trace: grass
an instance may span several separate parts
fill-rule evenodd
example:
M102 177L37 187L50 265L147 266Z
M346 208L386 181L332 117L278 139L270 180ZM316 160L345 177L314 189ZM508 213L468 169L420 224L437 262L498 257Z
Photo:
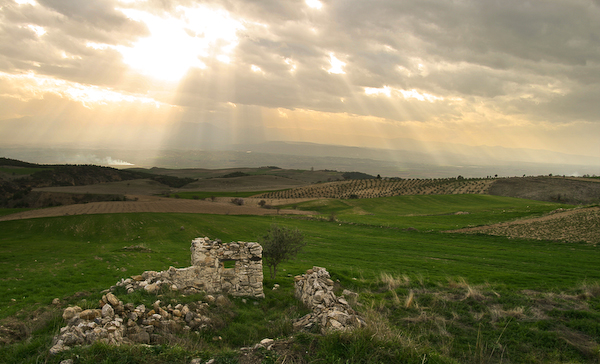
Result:
M24 211L31 210L27 208L0 208L0 216L3 216L12 214Z
M134 362L189 362L193 356L205 361L214 357L217 363L238 362L233 349L251 345L266 337L287 339L286 348L275 352L259 351L255 353L263 362L312 360L327 363L348 362L450 362L473 363L498 362L596 362L600 340L600 272L597 268L600 252L592 245L476 235L447 234L440 230L541 214L565 205L489 196L408 196L371 200L351 200L298 204L298 208L319 209L325 219L304 218L143 213L71 216L0 222L0 325L16 319L33 326L32 312L50 312L40 325L23 329L29 339L10 345L0 345L0 356L9 362L57 362L79 355L80 362L119 363L129 357ZM52 358L46 355L53 334L62 324L59 308L52 311L52 299L61 298L61 305L76 304L94 306L102 291L123 278L149 270L166 270L169 266L184 267L189 265L189 244L193 238L204 236L230 241L256 241L273 223L302 230L308 245L295 261L283 263L275 280L265 279L265 300L232 299L230 307L213 309L214 324L197 338L173 338L171 345L148 348L133 347L112 348L100 345L73 350ZM373 325L366 330L325 336L293 333L290 320L307 312L293 297L293 277L314 265L326 267L339 286L361 292L358 309ZM156 298L137 293L119 298L150 302ZM469 215L454 215L458 211L468 211ZM337 220L325 218L335 212ZM282 287L270 290L276 283Z
M473 226L485 225L514 220L520 218L541 215L559 208L571 208L575 206L512 198L484 195L426 195L420 196L414 195L367 199L343 200L318 200L295 204L297 209L317 211L324 216L335 216L340 222L393 227L404 229L412 227L421 230L445 230ZM455 214L465 212L469 214Z

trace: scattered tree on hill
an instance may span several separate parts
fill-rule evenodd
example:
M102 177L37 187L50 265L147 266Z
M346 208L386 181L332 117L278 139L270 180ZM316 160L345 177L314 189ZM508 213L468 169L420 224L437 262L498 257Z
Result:
M268 233L258 240L263 248L263 260L269 268L271 279L275 278L277 272L277 268L280 263L286 261L293 259L304 247L306 244L302 232L297 229L292 229L272 224Z

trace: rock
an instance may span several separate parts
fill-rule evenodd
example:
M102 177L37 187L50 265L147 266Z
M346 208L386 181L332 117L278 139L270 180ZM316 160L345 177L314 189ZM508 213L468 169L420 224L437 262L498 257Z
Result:
M82 312L82 308L78 306L71 306L73 307L67 307L63 312L62 318L67 321L71 320L74 317L81 312Z
M342 291L342 295L346 297L351 299L353 298L357 298L358 296L358 294L349 290L345 289Z
M215 303L219 306L227 306L231 303L227 297L223 295L220 295L216 297Z
M335 330L343 330L344 328L344 326L338 321L334 319L330 319L328 322L329 328L331 328Z
M60 300L59 298L55 298L54 300L53 298L52 304L54 305L58 305L60 304Z
M86 320L93 320L98 317L101 317L102 313L101 310L95 309L88 309L83 311L79 314L79 316L80 318Z
M111 293L107 293L106 296L107 301L111 306L115 307L120 305L120 301L118 299L115 295Z
M114 311L113 307L109 304L107 302L102 308L102 309L101 313L103 318L109 317L110 318L114 317L115 312Z
M67 359L62 361L61 360L60 364L71 364L75 363L73 361L73 359Z
M144 290L149 293L156 293L159 289L159 287L155 284L149 284L145 286L144 285Z
M186 305L181 308L181 312L182 316L186 316L189 311L190 313L190 310L188 306L189 305Z
M149 344L150 342L150 337L149 333L144 330L142 330L137 333L129 335L128 334L128 338L132 341L136 343L145 344Z
M62 344L64 343L60 342L55 345L51 347L49 351L50 355L55 355L61 352L68 350L71 348Z
M188 311L184 318L185 321L189 323L196 317L196 314L194 312L190 311Z
M324 302L323 301L325 295L325 292L322 290L318 290L320 291L315 292L313 296L313 302L318 303Z
M67 346L79 345L84 343L84 339L73 332L68 332L63 335L62 336L62 340L64 345Z

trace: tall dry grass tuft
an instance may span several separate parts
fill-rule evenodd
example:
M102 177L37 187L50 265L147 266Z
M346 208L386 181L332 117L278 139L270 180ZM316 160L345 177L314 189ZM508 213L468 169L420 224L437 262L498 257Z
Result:
M405 308L409 308L413 305L414 301L414 292L411 290L406 298L405 303Z
M478 288L477 288L467 285L466 290L467 288L467 292L464 298L465 299L471 298L477 301L482 301L486 298L485 297Z
M462 277L455 281L453 278L447 278L448 282L448 286L451 288L460 288L467 289L463 300L466 299L471 298L478 301L482 301L486 299L479 287L472 286ZM497 297L499 295L496 293Z
M578 298L582 299L586 299L595 298L600 296L600 282L592 282L594 283L583 282L580 287L581 292L578 296Z
M395 277L388 273L382 272L378 280L386 286L387 290L392 291L399 287L407 286L410 282L410 278L405 275L399 277Z
M393 327L387 319L386 315L375 309L367 309L361 312L368 326L362 330L370 330L371 337L384 341L392 341L401 343L402 346L415 349L417 347L417 343L412 338L408 337L405 333L398 329Z
M501 305L494 305L488 308L492 322L496 322L500 319L508 317L519 319L525 319L526 317L525 312L525 308L521 306L506 310L505 311Z
M391 291L390 291L392 295L392 299L395 304L398 305L400 304L400 299L396 292L393 290Z

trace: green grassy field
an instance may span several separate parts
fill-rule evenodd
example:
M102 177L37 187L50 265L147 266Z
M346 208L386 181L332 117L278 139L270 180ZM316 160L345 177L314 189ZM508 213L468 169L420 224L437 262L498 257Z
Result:
M225 325L211 328L205 339L208 344L177 349L163 348L138 356L148 362L189 362L191 355L219 358L217 362L237 362L229 350L255 343L266 337L285 337L292 335L290 322L275 317L295 318L305 312L292 297L292 277L315 265L326 267L340 286L360 292L362 306L356 307L380 326L377 332L364 331L323 337L312 334L296 334L294 345L315 361L330 363L345 362L410 362L526 362L597 362L600 337L600 272L597 268L600 252L593 245L446 233L442 230L514 220L570 206L533 201L480 195L455 195L451 196L406 196L376 199L318 201L299 204L295 207L320 211L322 218L264 217L152 213L72 216L0 222L0 319L26 318L28 313L48 307L56 296L67 303L80 303L83 296L90 305L101 296L99 292L123 278L150 270L189 266L189 246L193 238L204 236L225 241L257 241L273 223L300 229L309 244L296 260L280 265L280 274L275 280L265 279L265 299L250 307L236 300ZM52 363L71 356L48 357L46 353L53 333L61 324L58 311L46 325L38 328L27 342L0 346L0 357L12 358L10 362L37 362L39 356ZM77 356L94 355L108 363L117 362L137 349L117 349L95 346L88 349L76 349ZM148 251L134 253L123 248L142 244ZM213 335L223 336L223 342L211 343ZM277 291L269 290L276 282L283 287ZM277 360L265 353L264 363Z

